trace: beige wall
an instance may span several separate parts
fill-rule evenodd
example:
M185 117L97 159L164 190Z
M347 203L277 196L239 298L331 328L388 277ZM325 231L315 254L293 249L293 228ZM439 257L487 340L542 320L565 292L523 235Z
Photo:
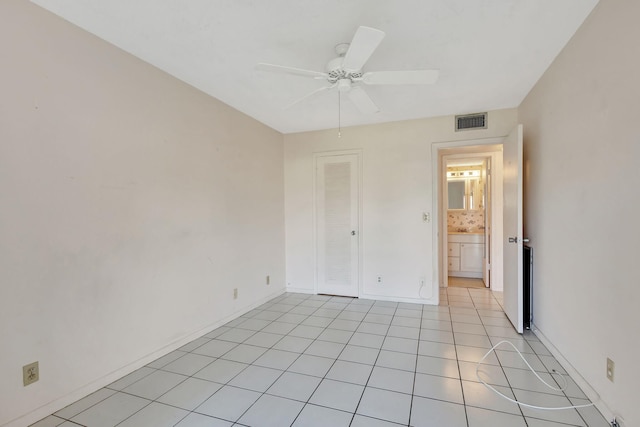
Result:
M312 154L328 150L363 149L363 283L367 295L416 299L420 275L431 279L434 235L421 221L422 212L433 212L431 143L506 135L517 122L515 110L491 113L489 130L453 134L451 117L345 129L339 140L334 130L285 136L283 163L283 136L22 0L0 1L0 51L3 55L0 77L0 413L0 426L26 414L30 414L8 425L26 425L196 334L284 289L284 213L286 209L286 279L292 289L313 289ZM640 235L633 225L639 201L635 171L640 152L636 121L640 30L633 19L640 15L640 3L603 0L518 110L525 129L526 231L535 251L535 324L548 340L602 397L605 409L624 417L628 426L640 424L634 393L640 378L635 358L640 353L635 312L640 293L632 268ZM21 383L21 366L39 359L42 380L24 389ZM616 361L616 383L604 378L606 356ZM384 275L384 288L374 288L376 275ZM240 299L232 301L232 288L239 287ZM264 286L264 275L271 274L271 287Z
M282 135L25 1L3 0L0 5L0 215L0 426L28 413L10 426L27 425L103 385L229 317L284 290L283 140ZM41 381L27 387L22 386L22 365L39 360ZM239 299L232 300L234 287L239 288ZM271 286L265 286L265 275L271 275Z
M525 132L525 228L534 250L534 322L543 334L602 398L604 415L621 414L629 427L640 425L637 390L640 380L638 357L640 350L638 308L640 289L636 267L638 262L640 233L635 225L640 199L638 168L640 149L638 118L640 51L639 1L601 0L598 6L520 106L519 113ZM615 383L608 381L605 375L606 357L612 358L616 365Z
M361 254L361 279L360 296L367 298L385 298L404 301L425 302L419 294L421 278L425 278L430 292L422 292L422 296L430 294L426 302L436 303L439 285L434 263L437 227L422 220L424 211L436 218L437 208L434 203L432 147L434 143L443 143L440 148L446 148L449 141L453 147L457 141L488 139L507 135L517 124L517 110L511 109L489 112L488 129L460 132L454 132L454 116L449 116L343 129L339 139L336 130L331 130L285 135L285 194L287 285L290 290L313 293L315 284L314 213L314 154L339 150L362 150L362 222L360 228ZM377 276L382 276L382 283L377 283Z

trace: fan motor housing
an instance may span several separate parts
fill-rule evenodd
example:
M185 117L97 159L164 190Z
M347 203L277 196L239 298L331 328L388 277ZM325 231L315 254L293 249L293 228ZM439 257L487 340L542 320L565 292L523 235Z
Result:
M338 91L342 92L346 92L350 90L351 88L351 80L348 78L342 78L337 81L337 85Z

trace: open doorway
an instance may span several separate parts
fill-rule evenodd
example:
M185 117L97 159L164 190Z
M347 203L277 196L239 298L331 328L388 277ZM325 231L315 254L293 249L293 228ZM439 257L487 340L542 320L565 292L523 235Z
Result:
M490 244L491 226L490 222L491 212L491 206L488 202L491 198L491 187L488 181L490 174L491 156L487 155L467 157L467 154L450 154L444 156L446 188L446 225L442 227L447 236L447 286L460 287L490 287L491 281L491 269Z
M438 211L439 222L438 226L440 263L439 273L440 285L444 287L453 286L490 288L499 291L503 289L502 276L502 150L501 144L473 145L470 141L468 146L462 146L438 149L438 187L440 192Z

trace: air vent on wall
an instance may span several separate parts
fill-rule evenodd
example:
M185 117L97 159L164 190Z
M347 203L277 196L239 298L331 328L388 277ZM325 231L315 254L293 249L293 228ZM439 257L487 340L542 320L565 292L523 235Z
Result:
M487 129L487 113L477 113L475 114L463 115L455 116L455 131L467 130L478 129Z

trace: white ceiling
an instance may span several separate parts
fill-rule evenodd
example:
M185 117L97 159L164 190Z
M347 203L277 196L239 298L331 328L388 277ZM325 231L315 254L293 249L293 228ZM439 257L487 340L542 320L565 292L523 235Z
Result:
M369 115L362 114L346 99L342 100L341 117L342 127L348 126L517 107L525 96L584 20L599 0L246 0L31 0L37 4L281 132L288 133L338 127L338 96L336 91L326 92L286 110L284 106L321 86L322 82L308 78L257 71L254 67L259 61L321 71L334 55L334 45L349 42L360 24L386 31L386 36L363 70L440 69L439 81L433 86L366 86L367 92L382 111Z

